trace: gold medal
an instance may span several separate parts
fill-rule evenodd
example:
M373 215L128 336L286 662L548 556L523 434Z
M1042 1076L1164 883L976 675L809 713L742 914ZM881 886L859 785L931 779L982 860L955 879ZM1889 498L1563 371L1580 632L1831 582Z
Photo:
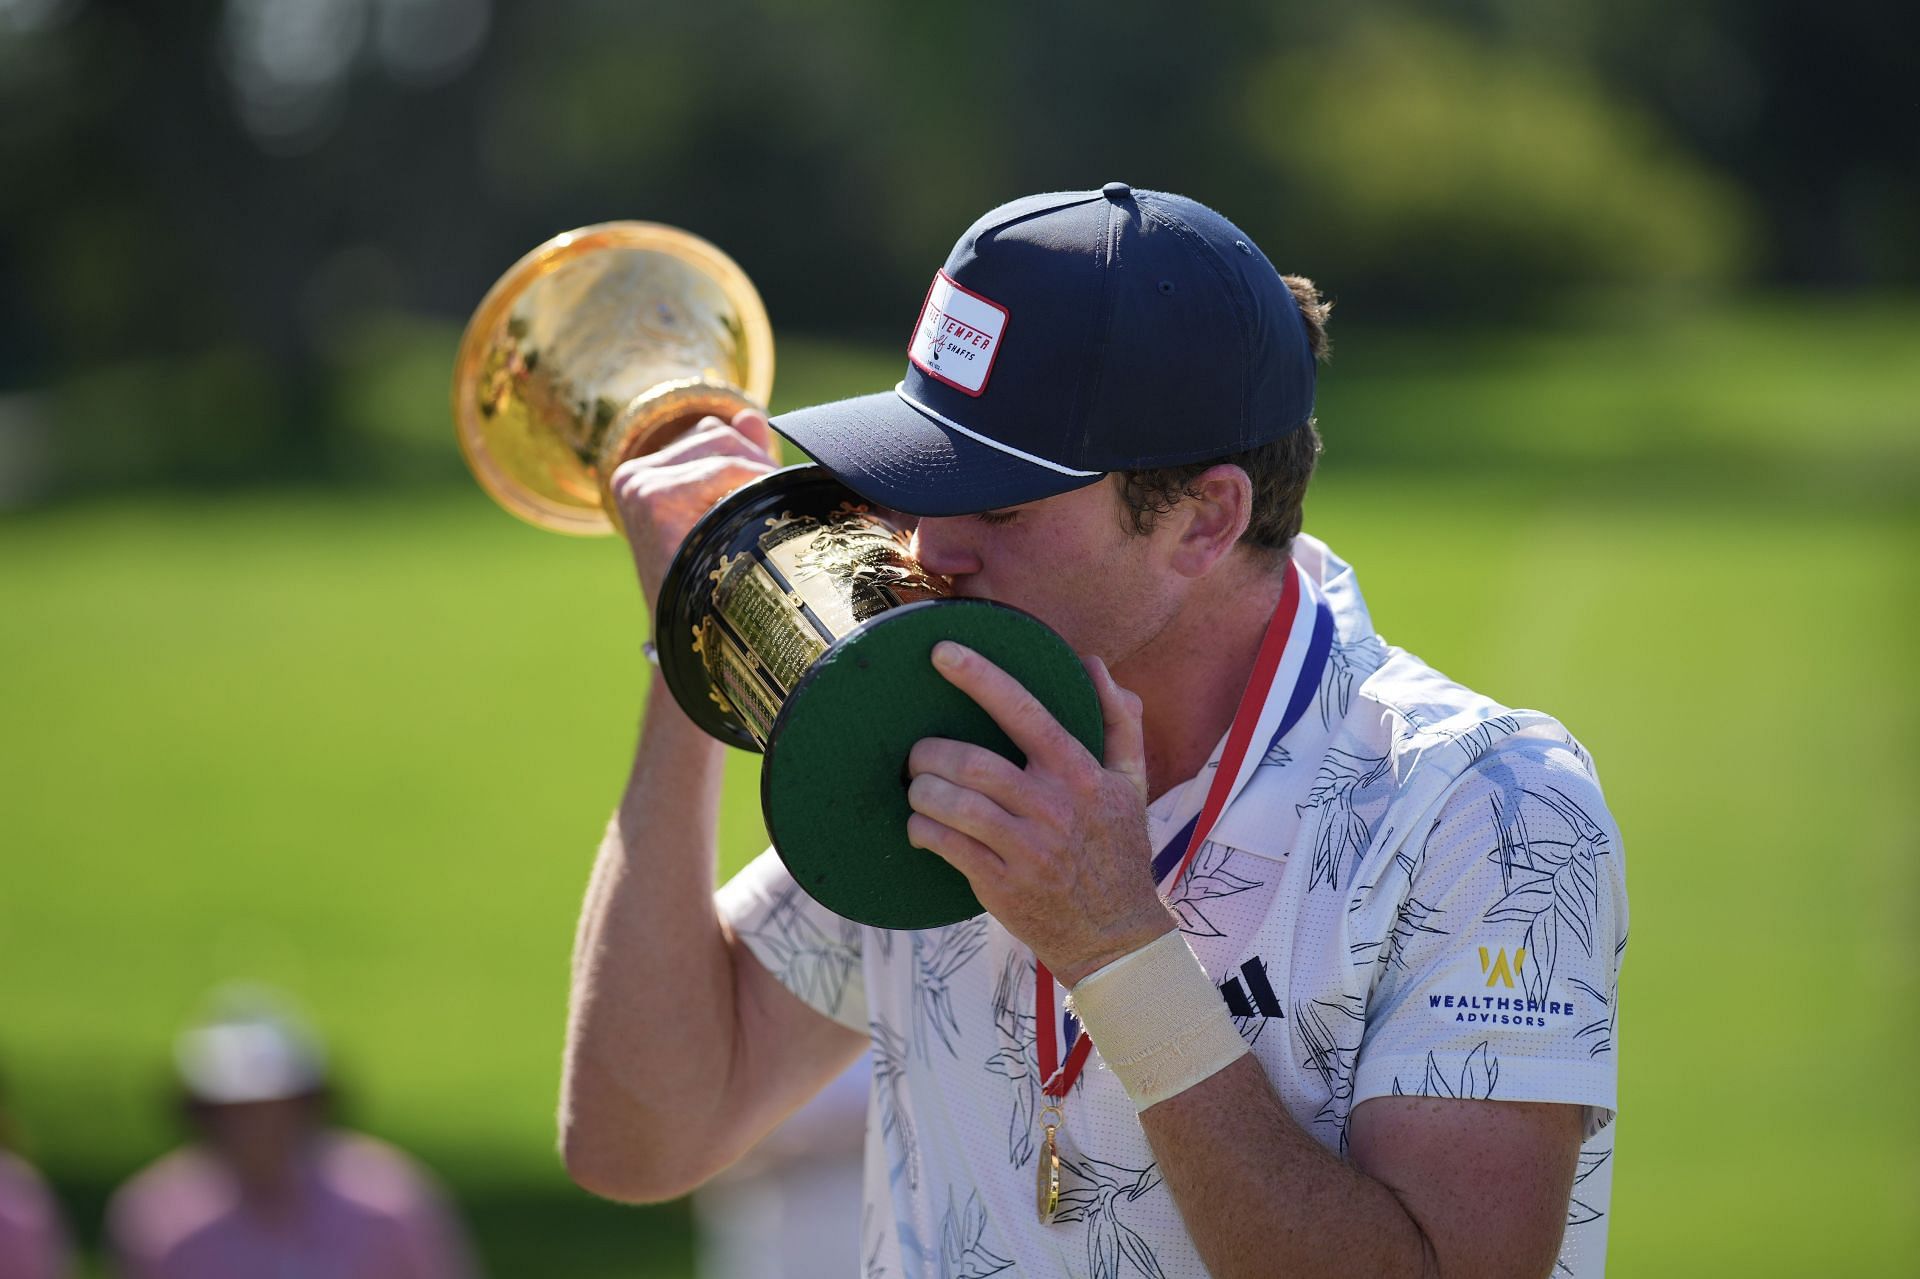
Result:
M1038 1217L1042 1225L1052 1224L1058 1211L1061 1195L1060 1159L1058 1153L1055 1135L1064 1118L1058 1107L1050 1105L1043 1109L1041 1117L1045 1127L1044 1143L1038 1159L1036 1184Z

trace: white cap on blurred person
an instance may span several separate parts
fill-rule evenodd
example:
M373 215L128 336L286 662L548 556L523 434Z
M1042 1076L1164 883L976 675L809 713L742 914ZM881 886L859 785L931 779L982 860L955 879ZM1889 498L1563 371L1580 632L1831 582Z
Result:
M195 1101L218 1105L283 1100L310 1095L326 1085L325 1051L285 998L270 990L252 986L224 988L209 1001L209 1014L180 1034L175 1045L175 1061L185 1090Z

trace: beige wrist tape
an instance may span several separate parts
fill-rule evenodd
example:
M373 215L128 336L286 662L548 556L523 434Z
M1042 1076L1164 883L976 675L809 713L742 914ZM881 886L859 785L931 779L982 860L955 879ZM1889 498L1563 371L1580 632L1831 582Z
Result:
M1177 929L1086 976L1070 992L1066 1005L1081 1021L1101 1055L1139 1111L1179 1093L1218 1072L1248 1051L1220 994Z

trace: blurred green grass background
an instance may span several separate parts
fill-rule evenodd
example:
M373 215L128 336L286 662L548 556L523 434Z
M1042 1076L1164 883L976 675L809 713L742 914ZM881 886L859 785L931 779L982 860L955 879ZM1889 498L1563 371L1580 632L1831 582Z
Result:
M1354 563L1385 635L1505 702L1553 710L1591 747L1626 838L1634 923L1623 983L1621 1121L1611 1244L1614 1274L1904 1272L1920 1243L1920 1103L1914 1096L1916 933L1916 549L1920 549L1920 307L1782 296L1660 316L1599 310L1575 328L1441 332L1343 330L1319 409L1329 449L1307 524ZM384 483L352 489L137 496L0 516L0 766L6 815L0 917L0 1056L24 1142L89 1238L110 1187L177 1138L164 1107L168 1037L209 985L237 975L283 984L308 1003L335 1047L352 1120L420 1154L453 1186L496 1275L686 1275L691 1261L685 1211L600 1205L565 1183L551 1129L572 925L598 836L624 775L643 690L640 607L620 545L555 539L514 523L469 485ZM451 458L442 387L454 335L420 325L381 345L360 418L392 433L388 457ZM898 356L821 342L784 341L777 408L891 385ZM730 779L722 861L736 867L761 846L752 758L737 756Z

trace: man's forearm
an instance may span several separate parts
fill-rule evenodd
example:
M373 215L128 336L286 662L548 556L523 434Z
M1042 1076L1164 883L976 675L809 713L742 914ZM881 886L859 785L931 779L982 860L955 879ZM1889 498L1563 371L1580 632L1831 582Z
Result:
M1288 1275L1291 1279L1361 1275L1413 1279L1438 1273L1425 1235L1393 1192L1324 1148L1291 1118L1256 1059L1248 1054L1200 1083L1141 1112L1141 1123L1194 1243L1211 1273L1220 1277Z
M673 856L667 851L647 857L650 891L685 891L710 896L713 890L718 801L724 758L722 745L692 725L655 674L635 756L619 805L610 822L594 866L576 936L573 961L576 995L593 951L607 929L610 903L617 894L632 892L628 866L643 846L674 845L706 856Z
M1195 1244L1214 1275L1471 1276L1475 1279L1540 1279L1555 1269L1586 1120L1583 1107L1556 1103L1405 1096L1374 1097L1355 1106L1347 1118L1346 1160L1325 1149L1290 1116L1255 1058L1248 1054L1204 1081L1141 1112L1142 1124Z
M649 1198L679 1178L671 1164L678 1155L705 1148L702 1131L731 1057L736 1023L733 960L712 903L718 799L723 767L723 748L686 719L656 675L631 776L598 853L576 937L560 1119L563 1152L573 1176L596 1191L622 1198Z

